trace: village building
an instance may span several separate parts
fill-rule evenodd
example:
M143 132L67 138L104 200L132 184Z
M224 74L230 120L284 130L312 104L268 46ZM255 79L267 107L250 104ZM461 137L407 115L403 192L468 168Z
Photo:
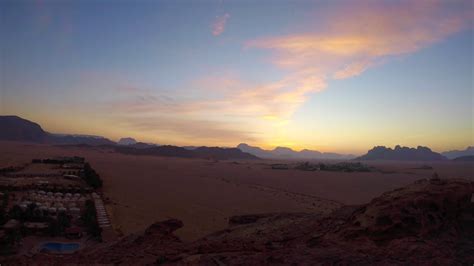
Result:
M31 234L42 234L46 233L49 227L49 224L45 222L25 222L23 225L26 230Z

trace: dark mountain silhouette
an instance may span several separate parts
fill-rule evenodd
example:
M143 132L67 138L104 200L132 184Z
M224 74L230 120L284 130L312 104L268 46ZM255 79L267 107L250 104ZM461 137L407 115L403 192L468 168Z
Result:
M45 142L48 137L48 133L43 130L40 125L30 121L21 118L17 116L0 116L0 140L18 141L39 142Z
M377 146L370 150L369 150L367 154L356 158L356 160L390 160L413 161L438 161L447 160L447 158L438 153L434 152L430 149L426 147L419 146L415 149L416 148L402 147L398 145L393 149L382 146Z
M464 156L474 156L474 146L470 146L463 150L454 150L441 153L441 154L449 159L453 159Z
M284 147L277 146L279 147L274 148L272 152L274 154L279 157L286 158L295 158L298 153L290 148Z
M236 148L231 148L211 147L201 147L191 150L191 151L199 155L197 156L202 158L227 159L257 159L259 158L249 153L244 152Z
M142 148L137 148L130 146L113 146L112 148L117 152L125 154L138 155L144 155L157 156L170 157L193 158L197 157L193 152L180 147L168 145L159 146L155 147L147 147L143 146Z
M137 148L133 147L134 145L128 146L114 146L115 151L126 154L159 156L170 157L193 158L216 159L216 160L239 159L247 159L252 160L259 158L248 153L243 152L236 148L207 147L200 147L193 150L189 150L185 148L181 147L168 145L151 147Z
M156 147L160 146L160 145L148 143L141 142L137 142L137 143L129 145L128 146L128 147L132 147L138 149L144 149Z
M312 150L304 149L299 152L299 155L303 156L305 158L320 158L324 155L326 155L324 156L330 155L329 157L333 156L333 155L337 157L338 155L339 154L331 153L322 153L318 151Z
M254 155L261 158L278 159L340 159L350 159L354 157L353 155L348 155L333 153L322 153L318 151L310 150L305 149L298 152L286 147L277 147L273 150L265 150L258 147L252 146L242 143L236 147L240 150Z
M38 143L62 145L74 145L85 148L92 146L99 146L103 148L111 148L118 152L126 154L160 156L190 158L201 158L221 160L230 159L259 159L251 154L243 152L236 148L204 147L200 147L192 149L168 145L162 146L138 142L131 138L127 138L121 139L121 144L129 143L126 145L120 145L110 140L100 136L78 135L52 134L43 130L40 125L16 116L0 116L0 140L15 141L24 141Z
M114 142L102 137L98 136L76 135L56 134L48 133L41 128L41 126L35 123L17 116L0 116L0 140L15 141L22 141L38 143L57 144L63 145L66 144L77 144L100 145L112 145L116 143Z
M60 135L48 133L49 135L47 139L47 143L64 145L85 144L96 146L99 145L115 145L116 143L106 138L100 136L96 136L74 135Z
M116 143L119 145L132 145L137 143L137 142L134 138L126 137L127 138L122 138Z
M244 143L242 143L238 145L237 148L244 152L246 152L262 158L272 158L272 155L270 151L262 149L258 147L250 146Z
M474 162L474 155L466 155L468 156L464 156L458 157L452 160L454 161L458 161L460 162L465 161L470 162Z
M182 147L188 150L193 150L199 147L196 146L184 146Z

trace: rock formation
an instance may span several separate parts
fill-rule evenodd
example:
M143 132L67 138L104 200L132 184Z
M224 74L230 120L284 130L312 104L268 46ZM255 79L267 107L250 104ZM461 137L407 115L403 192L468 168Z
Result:
M364 155L355 159L358 160L386 160L409 161L440 161L447 160L447 158L438 153L434 152L427 147L418 146L417 148L402 147L398 145L393 149L382 146L377 146L370 150Z

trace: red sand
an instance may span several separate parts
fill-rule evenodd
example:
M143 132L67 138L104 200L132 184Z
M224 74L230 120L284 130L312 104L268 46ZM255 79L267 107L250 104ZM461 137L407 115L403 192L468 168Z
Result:
M270 170L267 161L240 161L236 163L229 161L212 162L204 160L125 155L98 149L70 147L60 147L10 142L1 142L0 167L28 162L33 158L43 158L51 156L64 156L73 155L84 156L100 174L104 181L104 194L111 200L112 222L125 234L145 229L150 223L169 218L176 218L184 221L184 227L176 233L185 240L192 240L226 227L229 216L253 213L276 212L327 212L338 206L333 200L346 204L358 204L365 203L384 192L410 183L418 179L431 176L436 170L443 177L461 177L474 179L474 164L457 162L424 163L390 162L371 162L370 164L391 173L350 173L328 172L308 172L296 170ZM423 164L431 165L435 170L424 170L413 169Z

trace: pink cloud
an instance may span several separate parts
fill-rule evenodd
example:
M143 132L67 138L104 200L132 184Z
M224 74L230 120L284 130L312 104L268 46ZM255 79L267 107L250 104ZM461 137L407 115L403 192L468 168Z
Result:
M327 14L327 22L315 21L311 31L258 38L245 43L246 48L269 50L271 63L285 73L281 79L258 82L251 82L233 72L229 75L219 75L203 77L189 84L201 98L172 97L168 98L131 88L124 89L135 95L113 105L114 114L130 117L130 121L144 114L155 118L143 124L150 130L165 128L167 133L179 135L181 131L186 131L186 137L194 136L204 138L208 127L213 132L208 134L214 138L222 134L228 134L238 138L256 138L259 134L264 135L265 129L290 121L293 114L314 94L325 89L327 81L331 79L345 79L359 75L368 69L394 58L416 52L470 26L472 22L472 10L451 6L447 2L425 1L400 2L391 4L374 2L330 10ZM216 36L221 35L230 16L225 14L217 18L212 33ZM263 127L255 132L240 131L243 128L254 128L259 126ZM223 142L232 140L222 137ZM317 24L323 24L318 31ZM219 125L212 129L213 124Z
M216 19L212 25L212 33L214 36L218 36L222 34L225 30L226 25L229 18L230 18L230 14L228 13L226 13L222 15L216 17Z
M299 71L309 68L319 69L323 76L339 79L352 77L360 74L383 58L410 54L441 40L470 26L472 21L472 10L462 8L462 6L451 5L447 2L429 1L408 1L395 4L386 4L378 2L370 2L363 4L330 10L330 21L323 22L323 27L319 30L274 37L260 38L246 42L246 47L264 49L273 51L272 61L276 66L293 71ZM322 23L314 21L315 27Z

